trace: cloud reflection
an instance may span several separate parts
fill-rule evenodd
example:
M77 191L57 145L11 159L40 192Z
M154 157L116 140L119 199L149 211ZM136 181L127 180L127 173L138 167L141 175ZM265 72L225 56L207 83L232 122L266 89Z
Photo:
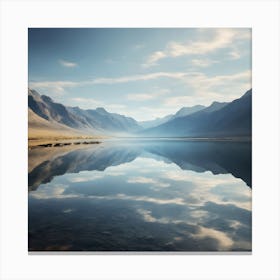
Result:
M197 172L190 170L183 170L176 164L164 161L159 157L154 158L147 153L142 157L141 155L132 161L109 167L103 170L84 171L56 176L51 181L40 185L38 189L29 193L30 221L30 232L36 232L47 224L46 232L53 230L48 234L55 235L54 239L43 241L38 237L31 239L31 248L42 248L52 242L62 243L60 235L64 230L56 231L58 220L61 227L66 228L69 238L78 238L79 242L73 248L83 248L87 250L103 250L107 245L102 240L105 235L107 244L111 244L109 250L120 250L197 251L242 251L251 250L251 191L241 179L236 178L230 174L214 174L208 171L202 172ZM53 220L49 220L51 211ZM80 232L77 237L76 231Z

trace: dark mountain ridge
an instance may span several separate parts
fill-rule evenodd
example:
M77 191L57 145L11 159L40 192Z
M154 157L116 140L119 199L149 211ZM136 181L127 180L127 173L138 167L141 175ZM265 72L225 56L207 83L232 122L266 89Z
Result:
M205 109L183 117L176 118L156 127L142 131L140 134L152 136L163 136L208 137L215 137L246 136L250 137L252 128L252 88L240 98L228 103L221 103L215 102Z

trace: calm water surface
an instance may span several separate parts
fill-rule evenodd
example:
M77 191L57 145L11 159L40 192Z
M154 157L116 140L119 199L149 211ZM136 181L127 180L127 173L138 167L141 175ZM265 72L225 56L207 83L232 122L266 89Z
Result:
M67 149L60 148L37 148L29 151L29 251L236 251L251 251L251 142L199 142L163 140L142 141L118 141Z

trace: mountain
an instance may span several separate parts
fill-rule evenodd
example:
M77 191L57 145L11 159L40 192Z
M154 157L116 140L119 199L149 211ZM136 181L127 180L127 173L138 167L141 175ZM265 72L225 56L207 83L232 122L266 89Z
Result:
M188 107L184 107L180 109L180 110L175 113L171 119L174 119L179 117L183 117L194 113L200 111L206 107L201 105L195 105L197 106Z
M28 109L28 135L29 139L33 138L63 136L69 136L78 135L82 134L80 132L76 130L59 123L46 120L35 113L29 107Z
M35 114L44 119L52 123L64 125L71 128L79 129L83 129L87 128L87 124L80 118L72 114L67 109L64 105L55 102L49 97L44 95L40 95L37 91L30 89L28 91L28 106Z
M226 102L218 102L214 101L211 105L207 107L200 111L202 112L206 112L208 113L216 111L223 108L224 107L230 103Z
M208 107L195 113L182 117L176 118L156 127L145 130L141 133L144 135L155 136L170 136L203 137L251 136L252 124L252 88L241 97L227 104L219 103L213 103Z
M149 128L157 126L162 124L170 120L173 116L171 113L170 115L164 116L166 117L159 118L153 119L155 120L143 121L139 122L140 125L144 128Z
M79 131L83 133L106 134L114 133L121 134L130 133L143 128L133 119L122 115L107 112L104 108L98 108L94 110L84 110L77 107L67 107L59 103L55 103L50 97L40 94L34 90L30 89L28 91L28 105L30 113L30 120L40 118L37 125L34 125L34 121L30 121L29 126L29 130L36 130L35 127L40 128L40 123L41 123L48 127L50 131L62 129L62 133L65 129Z
M199 105L195 105L197 106L187 107L183 107L178 111L174 114L171 114L166 116L162 118L157 118L153 120L149 121L143 121L138 123L144 128L150 128L161 125L161 124L165 123L170 120L174 119L178 117L186 116L190 114L194 113L201 110L205 108L205 106Z
M138 125L138 123L132 118L121 115L107 112L104 108L98 108L94 110L91 109L87 110L80 109L79 107L67 107L68 111L78 118L82 119L83 122L87 124L88 127L92 127L104 132L125 133L133 132L143 128Z

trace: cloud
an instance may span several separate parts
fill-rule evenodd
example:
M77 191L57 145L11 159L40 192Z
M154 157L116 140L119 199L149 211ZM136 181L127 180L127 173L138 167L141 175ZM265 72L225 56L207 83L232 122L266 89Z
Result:
M157 61L161 59L166 57L167 55L167 54L161 51L157 51L155 52L148 58L147 62L142 65L145 68L152 66L157 64Z
M77 82L69 81L47 81L33 82L29 82L29 87L37 89L50 89L56 92L63 92L65 88L69 87L75 87L89 85L103 84L104 85L109 84L129 83L127 82L143 81L152 80L160 78L164 78L179 79L184 77L187 73L179 72L156 72L152 73L135 75L124 76L111 78L102 77L91 80L81 81Z
M62 67L72 68L77 66L77 63L72 62L64 60L59 60L60 65L64 66Z
M195 78L196 80L202 77L206 77L205 74L198 72L153 72L153 73L133 75L124 76L111 78L101 77L90 80L77 82L69 81L52 81L34 82L30 82L29 84L31 88L45 88L43 89L50 88L55 89L59 91L63 91L67 87L75 87L79 86L90 85L102 84L104 85L109 84L130 83L128 82L144 81L153 80L161 78L177 79L182 80L189 80ZM221 80L231 80L235 75L235 79L239 78L241 73L241 77L245 72L247 77L251 75L251 71L247 71L230 75L226 75L214 76L214 78L211 78L212 83ZM202 65L204 63L199 60L195 60L194 63ZM214 63L214 61L209 61L205 60L204 65L207 63Z
M89 109L99 107L105 107L109 112L113 112L117 111L119 114L119 110L125 109L126 107L126 105L122 104L115 104L111 103L107 104L101 101L91 98L84 98L76 97L70 99L70 103L68 105L74 106L78 106L85 109Z
M133 177L128 179L127 182L131 184L146 184L155 185L157 187L169 187L170 185L169 183L165 183L160 181L156 179L146 177L142 177L141 176L137 177Z
M251 87L251 70L245 71L227 75L207 76L206 74L198 72L189 74L185 76L183 81L187 87L191 88L192 95L177 96L173 96L169 98L165 98L163 102L165 106L182 106L182 104L187 104L190 106L200 104L205 105L209 105L214 101L227 102L240 97L244 93Z
M186 73L180 72L156 72L152 73L144 74L125 76L112 78L102 78L104 77L94 79L90 82L87 83L96 84L112 84L123 83L139 81L143 81L152 80L160 78L171 78L176 79L184 77Z
M31 192L30 195L31 196L34 198L39 199L49 199L54 198L58 199L71 198L79 197L81 195L77 194L66 194L64 193L65 191L69 186L70 185L60 184L54 184L48 183L43 186L45 187L40 187L39 189L34 192Z
M166 88L162 89L158 88L154 89L150 92L136 93L131 93L126 96L127 100L136 101L140 101L153 100L161 96L160 104L160 108L139 106L137 112L133 108L129 109L125 104L108 104L101 101L90 98L82 98L78 97L70 99L70 102L74 102L74 106L81 106L88 109L90 106L99 107L103 107L113 111L117 110L120 113L131 116L139 120L147 120L151 118L162 117L167 114L173 113L183 106L190 106L199 104L204 105L208 105L214 101L227 102L239 97L251 87L251 70L224 75L217 75L211 76L201 72L156 72L145 74L132 75L110 78L101 77L90 80L76 82L70 81L54 81L30 82L28 87L40 90L48 90L48 94L52 92L59 94L63 94L66 88L70 88L96 84L109 85L154 80L163 78L177 80L180 84L180 93L175 94L171 97L164 97L165 94L170 93L170 89ZM197 64L202 62L196 61Z
M125 194L119 193L120 194L112 195L100 196L90 195L86 197L90 198L106 200L122 200L139 201L152 203L157 204L170 204L185 205L185 203L183 199L182 198L166 199L156 198L145 196L130 196Z
M236 50L233 50L229 52L229 55L232 60L236 60L240 58L241 57L241 53Z
M77 82L69 81L48 81L34 82L30 82L29 85L31 88L46 89L51 89L60 92L64 91L64 88L71 87L75 87L89 85L93 85L100 84L104 85L109 84L116 84L132 82L152 80L162 78L179 79L184 77L188 73L180 72L153 72L155 73L142 74L125 76L110 78L102 77L91 80L81 81Z
M65 89L66 88L70 88L75 87L79 85L79 83L71 81L43 81L41 82L30 82L29 85L30 88L39 89L50 89L56 93L63 93Z
M191 62L193 66L201 67L204 68L212 65L216 63L218 63L218 61L209 59L204 58L206 59L192 59Z
M199 226L199 232L194 234L193 233L193 237L197 240L197 239L212 238L218 241L219 243L219 249L222 250L230 250L232 246L234 243L232 239L232 238L229 237L228 234L222 231L210 228L202 227L204 226Z
M127 99L129 100L138 101L143 101L155 99L166 94L170 92L168 89L158 89L154 92L146 93L134 93L127 95Z
M234 48L235 44L243 40L247 40L251 38L251 32L247 29L235 29L222 28L218 29L209 29L204 31L200 31L199 34L204 36L196 40L190 40L184 43L178 42L173 41L168 43L166 47L163 51L157 51L153 53L148 57L146 62L144 63L145 67L150 67L156 65L158 61L164 58L169 57L177 57L185 55L203 55L207 54L212 53L218 50L228 48Z
M128 100L140 101L144 101L153 99L155 97L151 94L143 93L140 93L136 94L129 94L127 97Z
M103 104L103 103L94 99L90 98L84 98L77 97L69 99L74 102L74 103L84 107L84 106L88 108L90 106L102 106ZM75 106L77 106L76 104Z

